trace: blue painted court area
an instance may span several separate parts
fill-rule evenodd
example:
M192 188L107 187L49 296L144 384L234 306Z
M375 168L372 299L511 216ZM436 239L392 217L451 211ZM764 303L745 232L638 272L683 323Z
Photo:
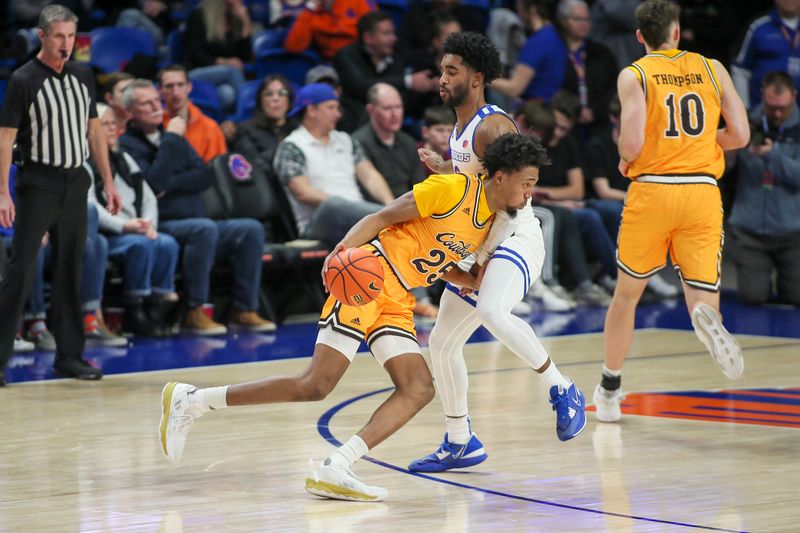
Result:
M307 323L283 325L273 334L247 334L205 338L181 335L173 338L158 340L133 338L128 348L103 348L87 347L86 358L109 374L228 364L305 357L312 355L317 329L315 320ZM723 294L722 310L727 327L734 333L800 339L800 309L778 306L753 307L740 304L733 295ZM602 332L606 309L602 308L581 308L569 313L555 313L536 310L527 318L538 335L543 337L585 333ZM682 299L642 305L637 312L636 327L690 330L691 324ZM6 375L9 383L52 379L53 353L32 352L27 354L17 354L10 360ZM423 346L427 345L427 340L432 324L420 324L418 328L418 338ZM481 327L472 337L471 342L489 341L494 339Z

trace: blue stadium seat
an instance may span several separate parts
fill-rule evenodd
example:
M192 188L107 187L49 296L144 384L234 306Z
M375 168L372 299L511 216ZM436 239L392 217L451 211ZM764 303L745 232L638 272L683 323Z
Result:
M288 32L285 28L274 28L261 31L253 36L253 52L255 58L269 50L282 47Z
M404 18L405 14L408 9L408 0L378 0L377 3L379 10L390 14L393 20L396 29L398 31Z
M169 51L168 60L169 64L180 64L182 61L184 53L184 28L176 28L170 31L167 37L166 42Z
M237 96L237 104L236 113L234 119L235 122L240 122L251 118L255 107L255 100L258 89L261 83L261 80L252 80L244 83L239 89Z
M92 42L90 64L106 73L122 70L127 62L137 53L153 57L157 55L156 46L150 33L145 31L132 28L107 26L96 28L91 31Z
M258 22L266 27L270 25L270 0L245 0L244 3L248 8L250 16L253 22Z
M281 48L267 50L256 56L256 77L260 79L269 74L277 73L281 74L291 81L299 86L304 85L307 71L320 63L320 59L317 54L309 51L298 53L289 52Z
M190 101L196 105L205 114L219 123L223 117L222 108L217 90L215 85L209 82L202 80L192 80L192 90L189 95Z

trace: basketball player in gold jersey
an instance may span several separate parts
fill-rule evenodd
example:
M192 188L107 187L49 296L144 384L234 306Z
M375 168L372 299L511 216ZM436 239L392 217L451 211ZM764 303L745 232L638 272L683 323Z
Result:
M720 266L723 237L721 199L717 182L724 170L723 150L739 149L749 142L749 129L746 111L727 71L718 61L677 49L680 34L678 6L670 0L647 0L636 9L637 39L645 46L647 54L623 70L618 77L618 91L622 105L619 141L620 171L633 180L627 193L618 240L618 282L604 326L605 358L602 378L593 395L599 421L614 422L621 418L621 370L633 337L635 308L650 276L664 267L667 250L682 281L687 305L695 332L727 377L736 379L743 371L742 353L737 340L723 327L719 309ZM721 113L726 127L717 130Z
M485 148L486 177L463 174L435 174L383 209L362 219L351 229L326 260L322 270L323 281L330 256L345 248L361 246L378 256L384 271L384 288L375 300L361 307L346 306L331 296L322 311L316 345L309 366L298 375L270 377L243 384L202 389L184 383L167 383L162 393L162 417L159 429L162 450L173 461L180 459L188 432L194 419L209 411L229 406L322 400L332 391L349 366L361 342L366 341L373 355L391 377L395 390L375 412L367 424L322 463L314 464L305 485L308 491L323 497L360 501L380 501L388 495L385 489L368 485L354 476L351 469L354 462L399 429L432 399L434 394L432 378L417 341L413 319L414 298L409 292L411 288L429 285L445 275L452 281L475 288L476 282L454 266L483 243L496 212L520 209L529 201L538 178L538 168L547 161L546 153L537 140L517 134L506 134ZM280 448L280 436L277 432L273 442Z

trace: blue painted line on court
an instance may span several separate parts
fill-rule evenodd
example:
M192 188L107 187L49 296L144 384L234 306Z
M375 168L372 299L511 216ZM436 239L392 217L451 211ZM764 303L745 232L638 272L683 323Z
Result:
M605 511L533 498L485 488L419 473L411 472L404 468L366 456L362 458L372 463L398 472L443 484L509 499L517 500L552 507L597 515L624 518L637 521L675 526L686 528L735 533L746 533L740 530L734 530L648 517ZM343 444L332 433L330 429L330 421L339 411L356 402L375 395L392 391L394 387L387 387L356 396L334 406L325 412L318 420L317 427L320 434L325 440L337 447Z
M758 410L727 407L719 407L699 405L693 407L699 410L709 410L726 412L731 413L736 413L759 414L779 416L790 417L800 417L800 414L796 413L790 413L778 411L768 411Z
M789 421L770 419L764 419L744 417L738 417L729 415L725 416L714 415L702 413L690 413L679 411L662 411L660 414L703 419L715 419L732 422L736 421L751 422L756 422L761 424L774 425L777 423L782 424L800 426L800 422ZM778 415L782 413L773 413L772 414Z

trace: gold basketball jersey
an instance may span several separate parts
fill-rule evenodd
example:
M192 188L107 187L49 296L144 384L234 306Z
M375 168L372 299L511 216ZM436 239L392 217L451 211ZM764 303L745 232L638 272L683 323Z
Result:
M655 51L646 55L627 67L635 73L641 82L646 101L646 118L644 146L638 158L631 163L628 175L634 179L641 175L669 176L692 175L705 175L719 179L724 170L724 152L715 140L721 111L721 90L710 61L699 54L674 49L665 51Z
M405 289L430 285L460 261L475 251L485 240L493 217L486 200L482 179L476 175L457 174L431 175L424 182L414 185L413 194L421 217L384 229L377 238L371 242L385 258Z

